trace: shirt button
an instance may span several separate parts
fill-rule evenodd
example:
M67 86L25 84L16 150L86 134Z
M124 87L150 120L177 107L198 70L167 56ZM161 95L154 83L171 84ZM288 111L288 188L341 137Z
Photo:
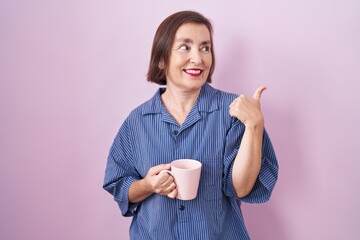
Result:
M173 133L174 135L178 135L178 131L176 130L174 130Z
M182 212L185 208L185 206L184 205L180 205L179 208Z

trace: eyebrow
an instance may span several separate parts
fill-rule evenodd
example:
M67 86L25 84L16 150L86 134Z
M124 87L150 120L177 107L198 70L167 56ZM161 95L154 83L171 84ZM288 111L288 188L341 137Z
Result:
M188 38L179 38L178 40L177 38L175 42L182 42L189 43L193 43L193 40L192 40ZM199 45L204 45L208 44L211 45L211 41L210 40L206 40L200 43L202 44Z

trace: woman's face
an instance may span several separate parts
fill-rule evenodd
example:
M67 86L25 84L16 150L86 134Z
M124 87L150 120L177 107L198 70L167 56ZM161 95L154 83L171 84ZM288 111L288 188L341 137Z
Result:
M166 76L167 80L167 87L175 88L184 91L188 91L199 90L206 81L207 80L212 62L211 45L210 34L206 26L202 24L188 23L179 27L175 35L174 42L171 50L169 63Z

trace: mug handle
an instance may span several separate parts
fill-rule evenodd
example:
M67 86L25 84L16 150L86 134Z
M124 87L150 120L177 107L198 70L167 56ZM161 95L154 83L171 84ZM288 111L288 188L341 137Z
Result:
M162 170L158 173L160 174L164 172L168 173L168 174L172 175L170 170Z

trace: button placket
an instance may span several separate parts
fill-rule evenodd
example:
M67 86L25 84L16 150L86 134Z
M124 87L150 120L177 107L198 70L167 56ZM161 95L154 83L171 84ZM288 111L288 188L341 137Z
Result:
M169 129L172 136L177 137L179 135L180 131L180 127L178 125L174 124L171 124L169 125L170 129Z
M185 201L177 199L177 212L178 218L180 222L186 222L191 221L191 215L189 211L189 206Z
M174 142L174 149L173 160L177 159L179 158L180 148L179 150L180 141L179 137L180 133L180 129L179 126L175 125L171 125L169 131L170 129L170 136L171 134Z

